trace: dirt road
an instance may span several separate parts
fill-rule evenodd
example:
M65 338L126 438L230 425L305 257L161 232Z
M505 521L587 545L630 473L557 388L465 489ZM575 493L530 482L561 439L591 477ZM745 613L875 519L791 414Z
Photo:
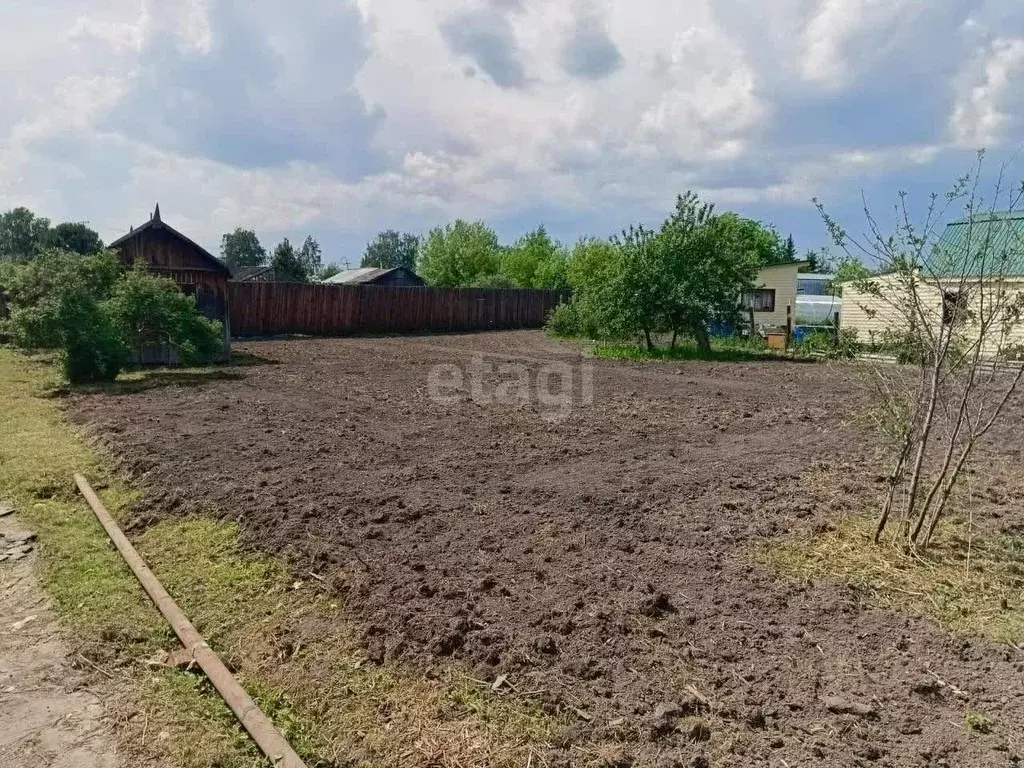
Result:
M69 664L52 606L40 583L38 572L38 555L34 549L23 557L8 556L0 564L0 764L6 768L115 768L118 764L114 747L114 739L104 718L104 709L98 697L84 687L81 677ZM13 516L0 517L0 557L24 537L26 532Z

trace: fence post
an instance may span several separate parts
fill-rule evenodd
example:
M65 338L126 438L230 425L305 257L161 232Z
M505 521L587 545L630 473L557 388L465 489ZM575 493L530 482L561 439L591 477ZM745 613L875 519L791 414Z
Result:
M794 326L793 322L792 305L787 305L786 336L786 348L789 349L792 344L793 340Z

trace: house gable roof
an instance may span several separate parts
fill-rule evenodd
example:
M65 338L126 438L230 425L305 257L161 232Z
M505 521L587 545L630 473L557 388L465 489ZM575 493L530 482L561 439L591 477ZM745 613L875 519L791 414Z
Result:
M162 221L160 214L159 204L157 203L155 210L150 220L138 227L131 228L129 232L108 245L109 249L116 249L133 239L148 231L163 230L192 246L212 270L230 276L230 271L222 262L202 247L180 232Z

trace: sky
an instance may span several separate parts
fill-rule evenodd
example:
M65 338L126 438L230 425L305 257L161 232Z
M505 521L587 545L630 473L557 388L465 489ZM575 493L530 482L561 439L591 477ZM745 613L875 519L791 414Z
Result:
M976 149L985 148L989 178L1008 162L1010 177L1024 178L1024 3L1003 0L331 0L5 0L0 57L0 211L22 204L54 220L88 221L107 242L146 220L158 200L163 219L217 254L221 234L239 227L255 229L266 245L316 235L328 262L358 262L365 243L383 228L421 232L459 217L486 220L506 242L541 223L569 244L582 235L607 236L634 222L660 224L679 193L691 188L717 205L792 233L801 252L829 242L811 198L819 198L850 232L864 229L863 200L886 225L903 190L917 213L974 165Z

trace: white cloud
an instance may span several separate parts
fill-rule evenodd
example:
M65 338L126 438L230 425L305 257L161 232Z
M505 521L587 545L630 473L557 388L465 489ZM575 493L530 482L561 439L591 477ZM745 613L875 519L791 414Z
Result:
M0 104L0 206L36 204L46 216L92 220L109 238L146 215L155 200L198 240L214 246L225 229L247 225L275 231L300 227L363 233L401 221L417 227L458 215L502 219L529 214L592 219L598 232L619 227L634 216L662 216L668 200L687 186L706 192L722 205L796 207L829 190L942 161L942 139L968 145L1009 139L1019 124L1024 39L1013 34L989 43L992 25L1011 26L997 2L969 10L958 0L773 0L770 11L751 12L748 0L695 0L684 4L650 0L309 0L287 8L270 0L83 0L70 15L65 0L40 0L7 13L0 34ZM848 125L851 113L874 128L866 139ZM840 120L829 117L847 104L856 104ZM955 98L947 83L958 68ZM911 92L930 106L904 98Z
M924 31L917 23L918 17L928 11L935 12L936 4L928 0L818 0L818 6L805 28L801 61L802 75L806 81L831 89L838 89L849 84L852 79L890 51L895 46L915 43L914 36Z
M998 38L982 49L968 65L960 76L956 103L950 122L955 141L962 146L972 148L995 147L1007 140L1021 137L1020 128L1024 126L1024 37L1016 38Z

